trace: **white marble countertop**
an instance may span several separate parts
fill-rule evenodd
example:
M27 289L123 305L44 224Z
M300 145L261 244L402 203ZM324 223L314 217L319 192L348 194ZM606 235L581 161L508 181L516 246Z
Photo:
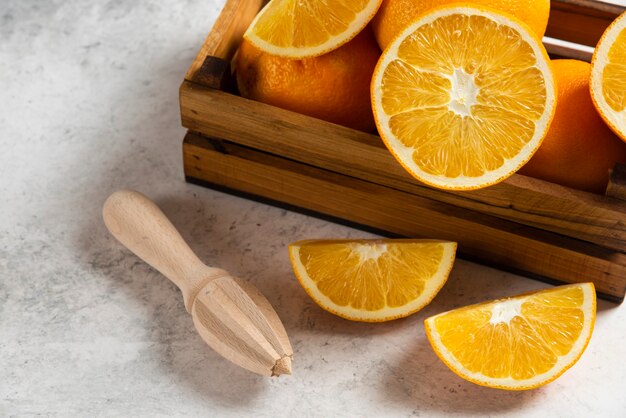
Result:
M322 311L302 290L292 273L285 246L293 240L316 237L368 237L363 232L184 183L177 90L186 70L222 6L224 0L146 0L139 2L127 0L2 0L0 10L0 416L321 416L423 417L446 416L626 417L626 307L600 301L595 334L580 361L557 381L541 389L525 392L506 392L479 387L457 377L432 353L421 324L425 317L449 308L547 286L535 281L459 260L447 285L431 305L411 318L386 324L371 325L348 322ZM123 187L136 188L156 199L202 259L250 280L269 298L284 321L295 350L294 376L270 380L236 368L209 349L195 332L177 288L109 237L101 221L100 208L108 193Z

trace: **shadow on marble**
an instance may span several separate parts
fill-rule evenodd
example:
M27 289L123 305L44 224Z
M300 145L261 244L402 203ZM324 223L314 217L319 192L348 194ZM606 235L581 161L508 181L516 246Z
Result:
M457 264L448 282L434 301L414 316L420 327L415 341L403 351L403 355L387 362L386 375L381 383L380 396L387 402L398 402L417 411L431 410L439 412L477 414L487 414L499 413L518 408L538 395L542 389L514 392L488 388L466 381L455 374L436 356L425 334L423 321L432 315L462 306L517 294L524 290L529 290L527 279L521 277L504 280L505 272L484 275L484 268L476 269L475 265L462 261ZM533 282L530 287L541 289L550 286L540 282Z
M133 118L126 130L133 137L109 153L105 169L92 171L82 182L89 186L84 189L82 199L91 202L89 206L80 208L83 212L77 234L71 242L78 259L94 279L104 281L105 294L93 295L98 310L109 306L121 307L120 324L114 324L127 329L119 331L104 329L103 333L108 332L121 342L136 335L137 341L148 343L143 368L123 370L119 373L134 373L142 378L183 385L195 393L198 398L207 398L207 405L245 406L253 404L268 388L267 379L253 374L234 365L220 356L204 343L195 331L191 317L184 308L181 294L174 284L123 247L108 233L102 221L100 210L107 196L115 190L129 188L144 192L161 207L200 258L210 265L222 257L220 246L207 245L216 220L222 218L227 209L203 199L203 189L191 190L194 186L185 184L180 163L173 169L162 160L161 155L176 153L176 160L180 159L183 134L177 113L164 116L159 123L168 127L159 132L159 125L154 123L154 108L144 104L145 99L140 95L120 89L119 101L135 102ZM188 63L180 65L181 56L178 52L170 61L164 57L164 68L156 68L146 89L158 89L160 80L169 78L168 85L175 86L172 100L177 101L176 89L185 72L178 72L174 85L170 82L175 67L187 68ZM216 236L213 242L221 243L226 237ZM106 132L109 121L103 120L102 130ZM93 322L93 328L103 325ZM143 90L141 94L152 94ZM111 367L122 367L116 363Z
M625 303L626 302L618 303L612 302L600 299L598 299L597 302L597 312L598 316L600 316L617 308L621 306L621 304Z
M384 402L391 403L398 403L415 411L428 414L428 411L442 413L471 414L490 415L496 413L500 413L519 408L525 403L533 399L542 389L515 392L499 390L480 386L464 380L452 372L435 354L425 336L421 335L417 342L407 349L401 357L393 364L388 365L386 376L380 382L379 393Z
M484 274L484 267L458 259L448 281L436 298L421 311L409 317L384 323L365 323L349 321L327 312L318 306L305 292L300 286L292 296L299 299L302 303L301 314L297 325L300 329L323 334L336 334L350 336L372 336L390 334L395 334L399 332L414 332L415 327L423 328L423 320L428 317L447 310L527 291L528 285L525 280L521 279L511 287L511 281L506 279L507 273L495 270L493 274ZM532 286L538 289L549 286L534 280ZM487 289L484 293L479 289ZM478 275L473 273L483 273ZM519 291L514 290L519 287Z
M244 370L218 355L196 333L191 317L184 308L181 294L177 287L158 272L150 267L116 241L112 236L103 239L101 248L91 248L89 266L93 275L107 281L107 294L126 301L129 316L133 321L133 331L123 330L120 336L136 333L140 335L142 340L149 343L146 351L141 353L147 360L149 370L128 369L127 373L138 373L151 379L173 380L193 391L200 397L214 398L210 404L215 402L233 407L252 404L267 388L266 379ZM93 226L83 231L82 241L89 240L96 234L107 233L104 227Z
M192 249L205 264L225 269L233 275L251 283L263 293L281 317L291 311L282 309L302 304L308 298L293 276L288 263L284 263L288 258L287 246L282 244L284 237L280 237L280 232L267 234L262 231L263 226L249 221L246 215L233 214L231 209L206 197L217 192L210 192L198 186L188 185L196 190L193 197L168 197L155 200L176 227ZM258 233L267 241L260 246Z

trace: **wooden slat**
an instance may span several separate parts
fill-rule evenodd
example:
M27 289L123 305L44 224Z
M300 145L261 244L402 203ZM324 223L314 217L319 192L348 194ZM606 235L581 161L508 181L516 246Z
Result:
M357 131L211 89L203 88L191 83L184 83L181 89L181 111L183 125L191 130L237 143L318 167L468 209L559 233L619 250L626 250L626 203L615 199L570 189L525 176L515 175L501 183L484 189L467 192L448 192L428 187L416 181L405 172L384 147L377 136Z
M610 174L610 178L606 194L619 199L626 200L626 164L617 164Z
M237 49L245 31L254 17L266 1L262 0L227 0L225 5L205 41L201 49L187 72L185 79L209 86L207 83L215 80L214 72L220 60L228 64ZM219 60L204 61L209 57L218 58Z
M544 36L543 43L547 51L552 59L564 58L581 60L584 61L591 62L594 50L593 47L582 45Z
M594 47L604 31L617 16L625 11L625 7L592 0L551 0L551 6L550 17L546 33L547 36L571 42Z
M347 220L402 236L435 238L458 241L459 252L486 263L566 283L593 281L599 293L615 301L622 301L626 290L626 255L586 243L425 198L270 155L224 141L218 149L204 138L191 134L185 139L184 148L185 172L189 178L202 181Z

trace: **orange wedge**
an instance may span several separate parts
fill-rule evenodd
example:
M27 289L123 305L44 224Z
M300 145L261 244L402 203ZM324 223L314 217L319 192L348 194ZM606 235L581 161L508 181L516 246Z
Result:
M371 88L373 110L379 132L387 147L403 167L418 180L438 188L453 190L477 189L500 182L512 174L530 159L546 134L554 112L556 92L547 54L539 39L524 23L513 17L482 7L447 6L430 11L409 25L385 50L374 73Z
M382 322L405 317L421 309L433 299L447 280L455 259L456 243L432 240L402 240L380 239L376 240L310 240L293 243L289 247L290 257L296 276L307 293L322 308L345 319L368 322Z
M596 315L596 297L593 283L569 285L461 308L430 317L425 322L427 336L437 355L451 370L464 379L483 386L511 390L522 390L536 388L554 380L575 364L584 351L591 337Z
M250 42L263 51L273 55L296 59L308 58L322 55L336 49L356 36L369 22L374 16L383 0L271 0L259 13L250 25L244 36Z
M603 119L622 140L626 141L626 13L623 13L607 28L597 45L592 60L592 69L590 87L591 95L596 108Z

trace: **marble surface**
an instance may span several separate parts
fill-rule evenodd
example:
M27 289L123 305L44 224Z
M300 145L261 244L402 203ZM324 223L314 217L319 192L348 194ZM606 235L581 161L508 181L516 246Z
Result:
M409 318L380 326L347 322L323 311L308 298L292 275L285 246L293 240L317 237L369 237L362 232L184 183L181 160L181 141L184 131L180 124L176 90L224 1L45 0L2 0L0 10L0 416L268 416L371 416L375 417L450 416L624 417L626 384L626 308L601 301L595 334L580 361L558 381L536 391L506 392L479 387L458 378L437 359L424 336L422 319L445 309L547 286L542 283L459 260L446 287L429 307ZM202 259L249 280L267 296L285 323L295 350L294 376L270 380L240 370L211 351L196 334L177 288L118 244L105 230L99 213L106 195L122 187L137 188L157 200Z

